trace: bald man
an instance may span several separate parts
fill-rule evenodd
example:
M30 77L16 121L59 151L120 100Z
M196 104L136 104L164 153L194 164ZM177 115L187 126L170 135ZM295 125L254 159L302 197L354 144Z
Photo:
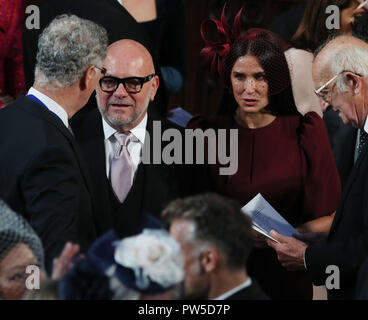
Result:
M313 233L300 238L306 242L291 238L285 237L273 231L271 235L281 243L268 241L268 244L276 250L279 260L283 266L290 270L307 269L315 285L326 285L329 299L354 299L357 282L358 271L368 253L368 151L365 139L361 139L359 147L359 155L345 188L329 233L325 238ZM338 112L344 123L362 129L362 137L367 137L368 127L367 115L368 111L368 44L356 38L349 36L341 36L331 41L320 50L313 63L313 77L316 89L316 94L326 103L331 105L334 110ZM309 245L305 244L309 238Z
M132 235L139 231L140 222L144 213L149 213L159 217L161 211L168 202L175 198L195 193L202 186L194 179L201 177L195 166L177 164L167 165L160 157L161 163L152 163L152 157L158 154L161 158L163 148L168 145L169 141L161 141L161 133L169 129L174 129L183 136L182 129L158 115L150 105L154 101L159 85L159 79L155 72L154 66L151 55L143 45L133 40L119 40L109 46L104 67L107 71L96 90L98 109L92 110L73 119L72 125L76 138L80 144L89 166L93 182L100 229L101 233L113 227L120 237ZM150 162L140 161L141 153L150 155Z

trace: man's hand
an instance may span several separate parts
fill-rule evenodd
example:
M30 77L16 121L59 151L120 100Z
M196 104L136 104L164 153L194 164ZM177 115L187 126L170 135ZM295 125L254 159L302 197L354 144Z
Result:
M275 250L277 254L279 260L282 266L286 268L289 271L294 271L301 270L305 269L304 264L304 255L307 245L303 242L296 239L292 237L287 237L280 234L273 230L269 234L280 243L277 243L272 240L268 239L267 244Z
M71 269L73 265L73 260L74 258L78 253L81 247L77 244L73 244L69 241L65 246L62 252L59 257L54 259L53 262L52 280L59 280Z

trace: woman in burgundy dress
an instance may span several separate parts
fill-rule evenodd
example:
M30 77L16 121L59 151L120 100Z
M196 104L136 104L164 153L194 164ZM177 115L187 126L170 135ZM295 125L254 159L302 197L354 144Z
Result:
M25 84L22 57L22 35L24 12L23 0L0 0L0 108L14 100L19 93L25 92Z
M202 35L207 44L201 54L211 62L211 68L225 83L230 89L234 98L234 105L229 107L227 116L207 118L194 117L188 126L192 128L238 129L238 170L234 175L219 175L220 164L209 165L210 176L216 191L239 200L244 205L259 193L288 221L296 228L309 221L316 220L303 226L306 231L328 231L332 218L340 197L340 181L323 121L317 113L311 112L302 117L297 111L291 95L289 69L283 52L288 48L273 32L260 29L252 29L242 33L240 25L240 12L237 16L232 30L227 23L223 13L221 21L216 21L218 30L226 40L220 43L206 41L202 25ZM274 251L265 245L254 249L248 261L248 273L256 279L272 299L312 299L312 285L305 272L287 272L280 264Z

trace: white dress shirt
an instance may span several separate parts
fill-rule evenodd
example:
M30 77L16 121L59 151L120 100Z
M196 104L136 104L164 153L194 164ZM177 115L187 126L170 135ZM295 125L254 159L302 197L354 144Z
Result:
M141 154L142 148L144 144L146 132L147 118L147 113L140 123L130 131L134 136L132 140L128 145L128 151L132 160L133 164L134 175L135 175L139 164L141 160ZM103 124L105 149L106 163L106 174L109 179L111 161L116 151L120 146L114 135L118 131L113 128L102 118Z
M244 282L236 287L226 292L218 297L212 300L224 300L229 297L241 290L248 287L252 285L252 281L250 277L248 277L248 279Z
M28 92L29 95L33 95L34 96L42 102L48 109L48 110L52 112L60 118L64 125L68 128L69 128L68 116L67 113L63 107L61 106L56 102L44 94L35 89L35 88L31 87Z

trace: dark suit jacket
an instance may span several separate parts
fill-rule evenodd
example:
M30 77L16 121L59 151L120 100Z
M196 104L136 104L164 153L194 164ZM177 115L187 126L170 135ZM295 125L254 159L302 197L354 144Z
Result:
M253 278L251 286L244 288L239 291L235 292L234 294L230 296L223 300L269 300L269 298L263 291L258 284Z
M342 121L337 112L336 112L331 109L324 113L323 119L327 130L330 142L337 168L339 172L342 188L344 189L354 165L354 158L356 141L357 133L357 129L349 125L345 125Z
M82 249L87 248L96 237L91 194L91 187L88 178L87 170L84 166L79 149L72 135L59 118L42 106L26 97L20 96L14 103L0 110L0 148L1 152L0 161L0 196L15 211L23 215L41 238L45 251L46 268L50 272L52 265L52 259L58 255L67 241L72 241L81 245Z
M136 234L143 213L149 213L159 218L162 209L172 200L207 190L208 182L203 166L174 164L168 165L164 163L158 164L149 164L139 163L134 182L123 204L118 203L112 191L111 185L106 175L104 135L101 116L97 108L86 113L80 114L73 118L71 123L75 136L81 147L84 156L88 164L94 188L94 196L99 222L99 233L113 228L120 237ZM174 128L182 132L183 129L160 117L154 110L149 107L147 125L146 129L151 139L148 145L145 139L144 149L149 148L151 157L153 156L153 152L162 151L169 142L162 142L161 148L154 147L153 139L153 121L160 121L162 133L167 129Z
M27 89L34 83L34 73L38 43L38 37L46 26L58 15L67 13L76 15L81 18L87 19L99 24L106 29L108 36L109 44L121 39L132 39L141 43L151 52L153 46L150 39L141 25L135 21L133 17L115 0L46 0L40 6L40 29L27 29L24 25L23 34L23 61L26 84ZM154 105L162 114L166 114L167 98L166 93L162 86L158 90ZM160 77L160 71L157 57L152 53L156 72ZM86 107L82 109L84 111L93 107L95 104L93 103L94 97L92 96Z
M360 267L364 260L368 255L368 199L367 195L368 191L368 148L366 145L357 161L346 185L326 243L318 243L308 246L305 256L307 269L312 277L314 283L318 285L325 284L326 278L331 275L326 273L326 268L330 265L335 265L339 267L340 273L340 289L327 290L329 299L353 299L355 295L357 275Z

